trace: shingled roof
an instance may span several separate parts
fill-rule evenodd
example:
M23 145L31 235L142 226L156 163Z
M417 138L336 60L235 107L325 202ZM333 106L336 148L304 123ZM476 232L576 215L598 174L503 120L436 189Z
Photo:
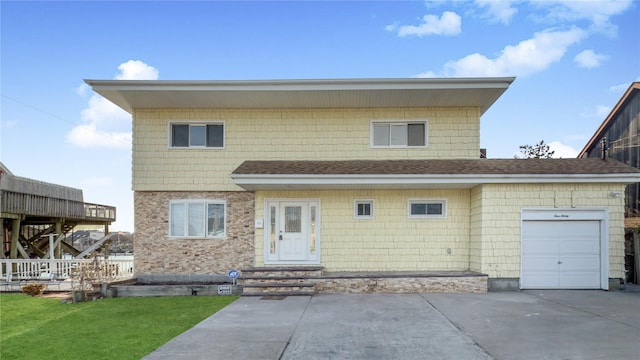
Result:
M397 187L427 186L468 187L484 183L566 183L570 182L593 183L627 183L640 182L640 170L611 159L603 160L599 158L585 158L583 159L493 159L376 160L316 161L246 161L233 171L231 175L237 185L247 189L310 188L329 188L352 187L361 185L392 188Z
M614 160L604 160L597 158L573 159L489 159L455 160L360 160L338 161L244 161L232 174L244 174L331 175L410 175L414 174L426 175L430 174L447 175L532 174L638 174L639 170Z

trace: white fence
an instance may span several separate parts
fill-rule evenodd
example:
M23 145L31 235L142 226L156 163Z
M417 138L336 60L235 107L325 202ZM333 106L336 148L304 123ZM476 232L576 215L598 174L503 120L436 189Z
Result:
M133 278L134 270L134 264L133 259L102 259L96 258L93 259L0 259L0 279L4 281L40 280L44 281L53 280L65 280L71 278L75 271L84 267L91 267L99 270L102 278L107 282L130 279Z

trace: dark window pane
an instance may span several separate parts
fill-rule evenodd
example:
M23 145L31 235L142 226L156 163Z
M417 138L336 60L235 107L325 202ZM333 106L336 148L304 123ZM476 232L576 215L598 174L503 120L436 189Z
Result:
M224 147L224 129L223 125L207 125L207 142L206 147Z
M419 123L417 124L408 124L408 146L425 146L425 123Z
M442 215L443 213L443 205L439 203L433 203L431 204L426 204L427 206L427 214L432 215Z
M171 145L174 147L187 147L189 144L189 125L178 125L174 124L172 127L172 141Z
M358 209L357 209L359 217L360 216L371 216L371 204L367 203L361 203L359 204L358 205Z
M190 140L189 142L190 146L205 146L205 142L206 134L205 135L206 127L203 125L192 125L189 132Z
M411 204L411 214L414 215L426 215L427 213L427 204L423 203L415 203Z

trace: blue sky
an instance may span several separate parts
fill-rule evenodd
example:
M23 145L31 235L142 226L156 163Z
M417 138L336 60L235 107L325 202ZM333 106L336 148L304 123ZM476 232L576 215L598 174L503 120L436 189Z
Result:
M83 79L151 79L172 80L447 77L516 76L516 81L481 119L481 144L492 158L512 158L523 144L534 144L543 139L562 157L575 157L632 81L640 80L640 2L628 1L372 1L297 1L263 2L180 1L38 2L0 1L0 110L0 160L16 175L83 189L85 201L117 206L118 219L110 230L133 231L133 197L131 189L130 117L83 85Z

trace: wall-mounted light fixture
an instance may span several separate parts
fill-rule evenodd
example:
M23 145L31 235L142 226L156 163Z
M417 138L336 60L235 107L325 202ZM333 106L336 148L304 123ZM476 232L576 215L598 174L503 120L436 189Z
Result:
M609 193L609 197L612 198L619 198L621 197L623 193L618 191L613 191Z

